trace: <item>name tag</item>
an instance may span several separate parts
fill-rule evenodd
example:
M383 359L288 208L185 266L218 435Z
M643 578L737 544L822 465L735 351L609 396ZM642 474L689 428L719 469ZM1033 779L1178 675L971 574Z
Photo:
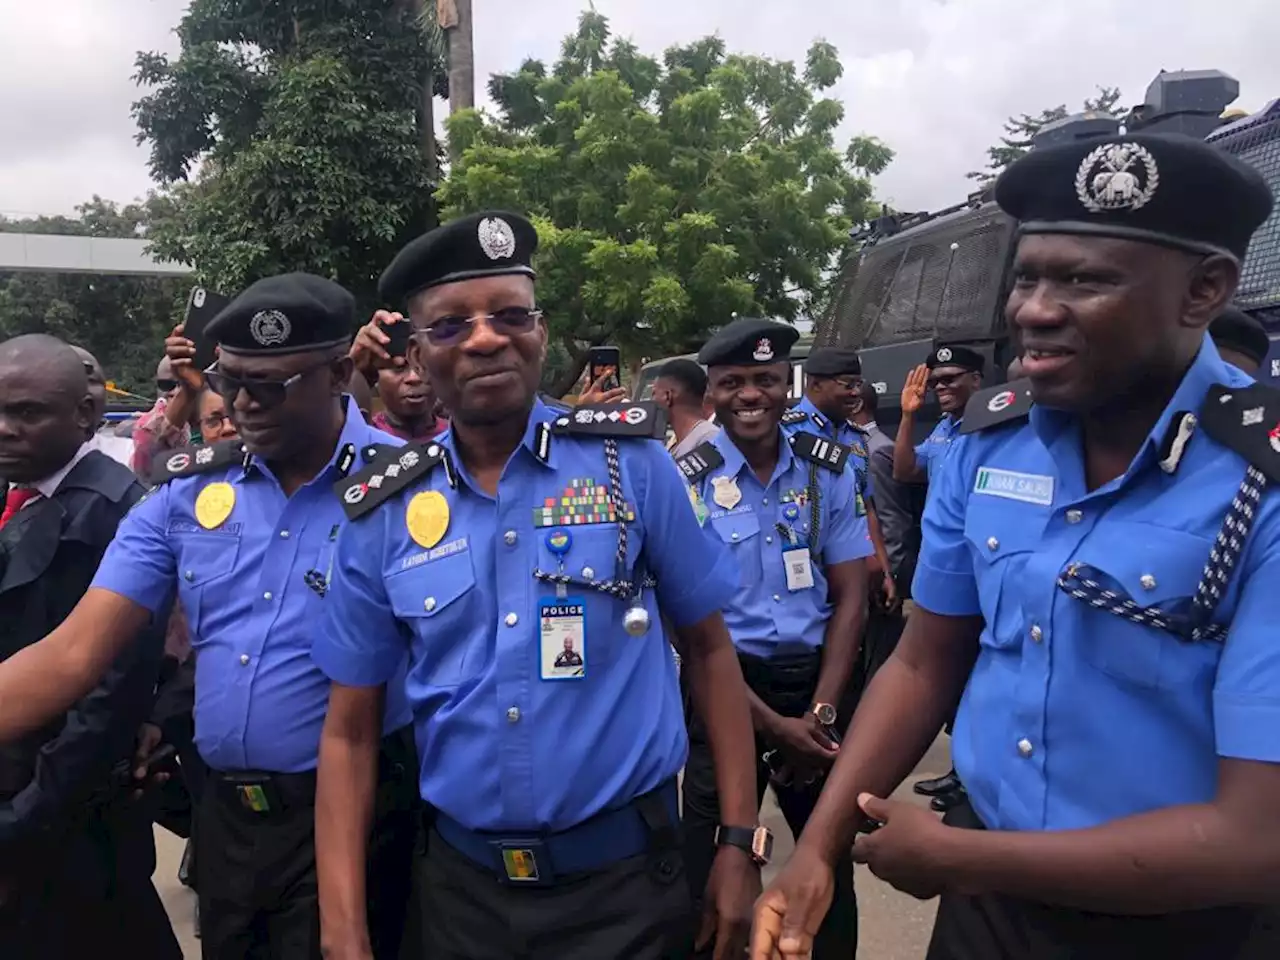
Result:
M1052 476L1029 474L982 466L978 468L974 488L975 493L1011 499L1044 506L1051 505L1053 501L1054 480Z
M809 551L807 547L797 547L783 551L787 589L792 592L813 588L815 584L811 564Z

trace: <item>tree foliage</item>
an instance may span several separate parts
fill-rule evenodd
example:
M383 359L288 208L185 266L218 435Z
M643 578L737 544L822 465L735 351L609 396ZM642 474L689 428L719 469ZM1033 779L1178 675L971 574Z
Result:
M439 77L436 93L446 92L430 40L421 29L421 0L194 0L178 28L183 51L175 62L155 52L138 55L136 80L151 90L133 106L142 141L151 144L150 171L168 190L176 214L151 230L154 253L193 265L203 283L231 294L263 276L297 269L333 277L372 307L376 277L402 243L425 227L431 204L430 166L420 147L419 115L424 77Z
M1070 116L1067 106L1063 104L1042 111L1037 115L1022 114L1008 118L1004 125L1005 134L1000 138L1000 143L987 149L988 162L986 169L968 173L967 177L978 182L984 187L991 185L1004 169L1029 151L1034 137L1045 125ZM1116 107L1121 97L1120 89L1111 87L1099 87L1096 96L1085 100L1080 112L1124 113Z
M192 281L181 278L167 278L0 272L0 340L28 333L48 333L89 350L98 358L108 377L124 389L149 397L154 393L153 380L156 365L163 353L163 339L179 320ZM123 207L96 197L77 208L77 217L43 217L26 220L0 220L0 231L97 237L138 238L153 224L173 214L169 204L159 197Z
M630 41L611 38L608 19L589 10L566 39L554 65L528 59L516 72L493 77L488 87L499 117L464 110L447 123L452 169L438 195L447 216L493 207L528 212L540 229L539 296L566 367L551 390L562 393L575 382L591 344L616 343L630 361L689 350L736 312L794 321L819 296L852 226L876 214L869 177L891 161L893 152L873 138L859 137L839 151L834 136L846 113L841 102L824 96L842 74L837 50L825 41L813 44L803 65L729 53L717 36L667 50L661 59L643 55Z

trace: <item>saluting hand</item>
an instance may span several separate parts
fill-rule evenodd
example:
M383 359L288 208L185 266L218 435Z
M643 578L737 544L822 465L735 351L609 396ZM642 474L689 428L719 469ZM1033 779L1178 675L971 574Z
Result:
M901 410L907 414L915 414L923 407L928 379L928 369L925 364L920 364L909 373L905 381L901 397Z
M728 960L741 957L747 948L752 920L752 907L761 891L760 869L745 851L725 844L719 848L713 863L705 894L705 905L701 928L695 944L695 951L702 951L714 937L713 960Z
M370 322L361 327L354 340L350 352L356 368L367 378L379 368L404 365L406 361L404 357L392 358L386 349L386 345L390 343L390 337L382 328L395 323L408 322L401 313L382 310L375 312Z
M935 814L913 803L877 798L870 794L862 794L857 802L865 814L882 825L870 833L857 836L853 852L853 861L867 865L876 876L903 892L920 899L930 899L941 894L949 885L938 857L958 831L943 824Z
M834 874L832 865L802 843L795 850L774 880L756 903L750 955L751 960L807 960L811 959L815 935L832 903L834 891Z

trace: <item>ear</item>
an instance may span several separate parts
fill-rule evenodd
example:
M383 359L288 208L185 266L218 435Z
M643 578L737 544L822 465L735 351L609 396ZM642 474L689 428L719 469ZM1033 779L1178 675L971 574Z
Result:
M1200 260L1192 269L1187 286L1180 323L1184 327L1203 330L1229 305L1236 292L1240 276L1240 263L1233 257L1222 254L1215 254Z
M95 404L92 396L86 393L76 404L74 415L74 421L79 429L87 435L91 436L97 425L95 421Z
M346 393L354 372L354 362L348 354L332 361L330 368L331 384L331 392L335 397Z

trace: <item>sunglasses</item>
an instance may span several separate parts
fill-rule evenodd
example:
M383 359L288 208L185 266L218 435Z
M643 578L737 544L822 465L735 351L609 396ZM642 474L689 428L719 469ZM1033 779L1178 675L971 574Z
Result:
M445 345L457 343L469 338L476 322L483 319L498 335L509 336L523 334L531 331L543 314L541 310L518 307L508 307L492 313L473 316L446 316L417 328L433 345Z
M290 389L311 373L330 366L331 361L327 359L302 370L283 380L243 379L230 376L218 370L215 363L203 372L206 384L228 404L232 403L242 390L259 406L265 408L275 407L284 403Z
M930 377L928 381L928 388L935 391L940 388L953 389L959 385L964 379L970 375L968 372L961 372L950 376Z
M158 379L155 381L157 391L161 393L168 393L177 389L179 385L177 379Z

